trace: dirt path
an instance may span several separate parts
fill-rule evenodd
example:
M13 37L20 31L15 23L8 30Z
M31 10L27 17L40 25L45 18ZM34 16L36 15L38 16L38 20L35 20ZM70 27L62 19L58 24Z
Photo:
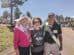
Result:
M68 28L63 28L63 55L74 55L74 31L72 29Z
M74 55L74 31L70 28L64 28L62 29L63 31L63 48L62 55ZM11 49L5 50L5 52L0 53L0 55L15 55L14 49L13 48L9 48Z

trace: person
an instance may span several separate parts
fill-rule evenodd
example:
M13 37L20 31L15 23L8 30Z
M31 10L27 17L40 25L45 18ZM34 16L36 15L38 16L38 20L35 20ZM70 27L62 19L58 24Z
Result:
M60 55L60 53L59 53L62 49L62 32L60 24L56 22L55 15L53 12L50 12L48 15L48 20L45 26L45 31L44 44L44 55L50 55L51 54L56 55ZM60 50L60 51L59 52L59 50Z
M43 34L42 30L43 31L42 29L44 28L41 27L42 23L41 19L38 17L34 17L32 22L33 24L32 37L31 47L31 51L32 55L43 55L44 48L43 50L44 46L44 44L43 37L44 39Z
M13 41L13 43L16 54L17 55L29 55L29 49L30 45L31 31L30 31L28 26L29 22L28 18L29 20L29 18L25 16L21 17L19 19L15 20L16 22L16 26L15 24L13 35L14 33L13 38L14 36Z

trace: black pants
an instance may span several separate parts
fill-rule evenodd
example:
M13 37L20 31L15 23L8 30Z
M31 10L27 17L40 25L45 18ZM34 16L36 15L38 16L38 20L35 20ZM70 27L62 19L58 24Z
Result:
M30 55L29 52L29 47L19 47L19 51L20 55Z
M32 55L43 55L43 51L41 52L32 52Z

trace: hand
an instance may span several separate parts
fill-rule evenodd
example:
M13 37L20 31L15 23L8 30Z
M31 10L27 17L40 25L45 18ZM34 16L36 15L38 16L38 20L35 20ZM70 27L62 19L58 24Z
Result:
M61 45L59 49L61 52L63 49Z
M19 55L19 50L17 49L15 49L16 55Z
M31 47L33 47L33 44L31 44Z

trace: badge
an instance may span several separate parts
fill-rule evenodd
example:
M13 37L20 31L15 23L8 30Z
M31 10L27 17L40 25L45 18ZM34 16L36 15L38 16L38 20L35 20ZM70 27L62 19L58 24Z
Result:
M53 33L58 33L58 31L57 30L53 30Z

